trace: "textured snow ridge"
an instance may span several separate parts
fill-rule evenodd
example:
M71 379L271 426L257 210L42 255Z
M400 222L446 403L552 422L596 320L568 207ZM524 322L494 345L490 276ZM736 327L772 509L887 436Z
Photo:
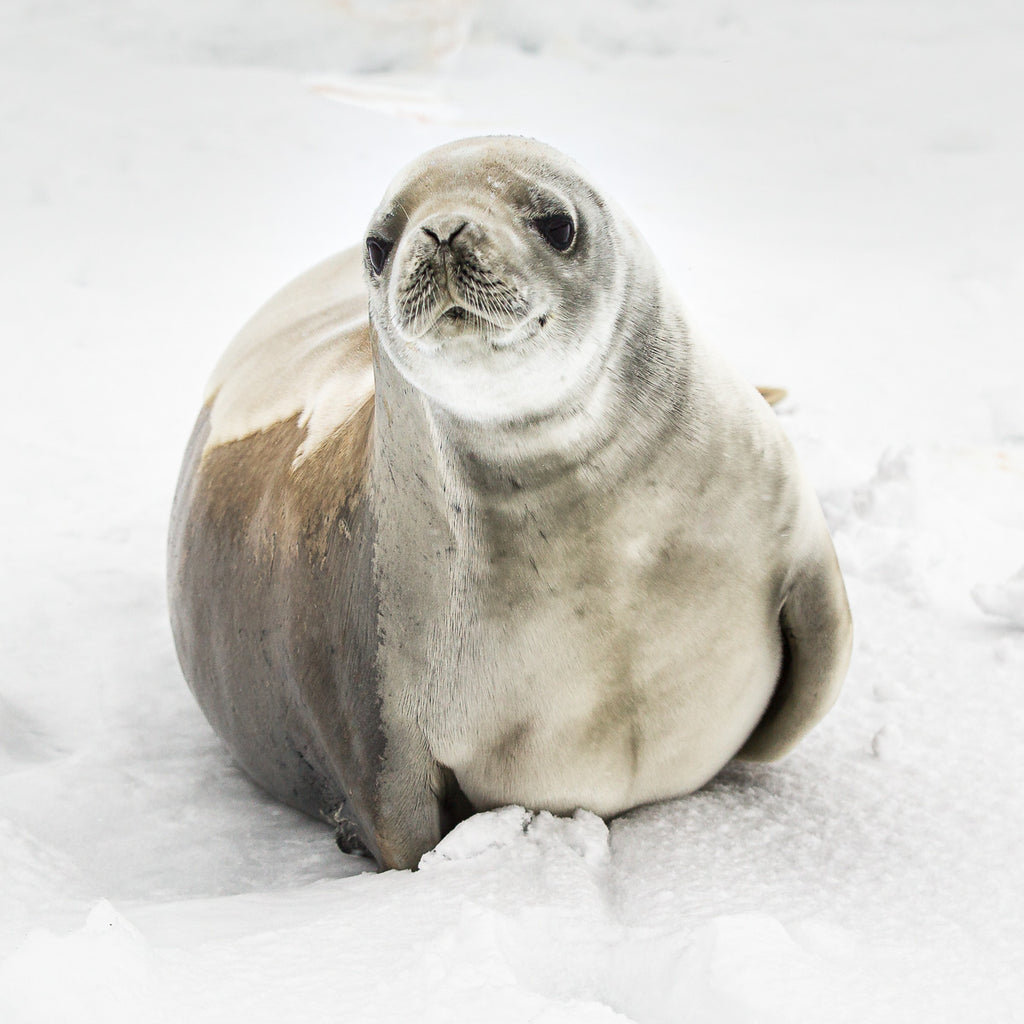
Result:
M800 1020L833 1006L833 1019L856 1021L899 990L901 978L890 970L866 997L859 978L872 963L849 932L833 924L805 918L787 927L770 915L753 912L714 916L695 926L667 930L623 923L610 870L607 827L585 811L568 821L509 808L476 817L425 858L421 873L368 876L349 884L325 883L281 901L237 896L213 908L197 902L136 911L139 928L104 900L93 906L81 928L64 935L36 929L0 968L0 1007L8 1021L263 1020L336 1011L339 999L397 1019L465 1019L579 1021ZM224 923L230 920L234 935L223 935Z
M733 0L295 0L291 1L7 0L0 40L0 320L4 341L0 404L4 465L0 507L0 1014L2 1024L327 1021L680 1023L1007 1021L1024 1019L1024 810L1019 776L1024 687L1024 201L1024 23L1017 2ZM373 873L365 860L340 855L327 828L269 800L238 771L196 708L176 665L164 597L164 531L181 455L210 373L237 328L283 282L358 240L389 179L416 154L450 139L489 131L532 135L569 151L631 213L681 292L699 329L756 383L787 388L779 414L822 500L847 582L857 631L850 676L834 710L780 765L730 765L701 792L604 822L584 810L564 819L511 806L470 818L409 872Z

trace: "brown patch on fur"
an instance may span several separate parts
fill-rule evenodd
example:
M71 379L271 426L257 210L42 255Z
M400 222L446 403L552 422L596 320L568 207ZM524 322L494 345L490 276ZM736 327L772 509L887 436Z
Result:
M276 797L326 820L333 820L344 803L371 852L378 853L369 824L373 817L378 767L383 750L376 677L377 601L372 574L373 527L365 508L364 487L371 447L373 395L325 443L293 470L293 458L305 435L296 417L202 453L209 428L209 407L200 416L185 460L172 515L169 576L172 625L183 671L204 712L247 772Z
M304 435L296 416L237 441L233 441L207 451L197 471L208 513L214 522L228 529L243 529L254 544L265 551L265 545L302 538L311 557L324 558L335 531L352 534L346 515L361 501L368 463L374 409L372 393L356 413L336 430L327 443L293 469L293 459Z

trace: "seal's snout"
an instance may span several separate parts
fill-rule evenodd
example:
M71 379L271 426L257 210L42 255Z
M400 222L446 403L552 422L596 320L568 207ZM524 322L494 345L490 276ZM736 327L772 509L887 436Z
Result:
M432 341L473 335L498 344L508 332L520 327L532 310L530 296L507 258L500 258L492 233L480 219L469 216L464 212L438 212L430 215L415 225L407 243L399 252L393 295L397 321L412 337Z

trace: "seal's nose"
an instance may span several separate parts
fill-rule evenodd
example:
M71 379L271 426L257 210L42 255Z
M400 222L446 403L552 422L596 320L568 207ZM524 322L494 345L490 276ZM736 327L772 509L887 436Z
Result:
M438 247L445 245L449 246L467 225L469 220L459 214L451 215L446 215L433 216L420 225L422 232L432 238Z

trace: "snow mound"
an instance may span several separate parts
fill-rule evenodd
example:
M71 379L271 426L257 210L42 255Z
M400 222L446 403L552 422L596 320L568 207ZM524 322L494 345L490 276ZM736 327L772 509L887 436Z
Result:
M1003 619L1019 627L1024 628L1024 566L1018 572L1003 583L995 584L980 584L972 590L972 597L980 609L989 615Z
M42 929L32 932L18 951L0 966L0 1010L8 1024L41 1024L58 1021L154 1021L165 1019L163 1012L153 1010L154 968L151 951L139 932L105 900L92 909L83 928L68 935L55 935Z
M607 826L598 815L579 809L569 818L558 817L548 812L533 813L519 806L510 806L490 812L478 814L461 823L421 860L420 870L437 867L439 862L466 860L494 852L503 860L509 857L533 857L545 852L560 851L577 856L589 865L596 866L607 862L609 835Z

